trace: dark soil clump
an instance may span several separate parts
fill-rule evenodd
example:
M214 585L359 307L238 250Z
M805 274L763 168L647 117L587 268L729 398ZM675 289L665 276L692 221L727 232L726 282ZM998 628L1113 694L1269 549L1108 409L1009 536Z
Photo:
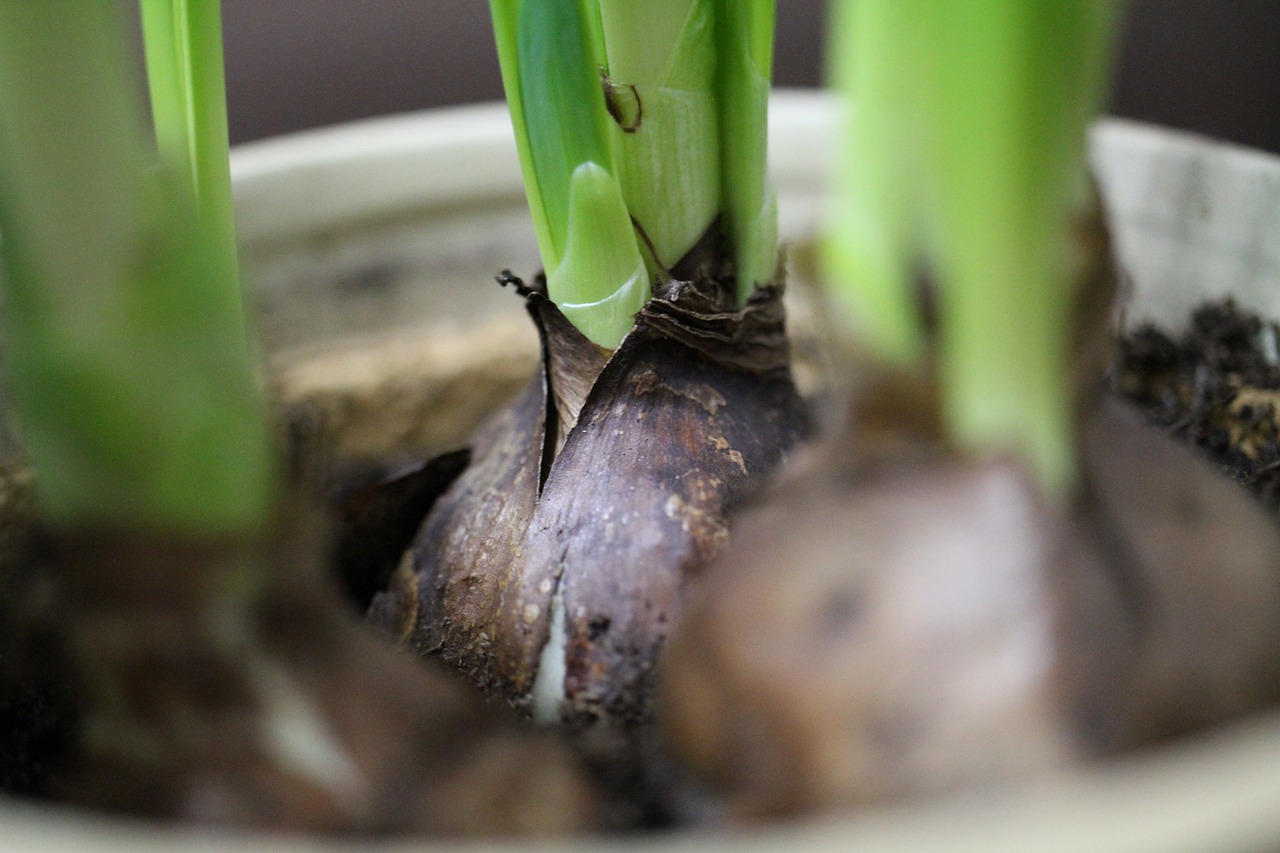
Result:
M1280 358L1277 354L1280 328L1227 301L1205 305L1196 311L1186 332L1175 339L1150 325L1141 326L1119 340L1116 360L1109 375L1113 392L1137 405L1150 423L1175 438L1201 449L1237 482L1254 492L1270 510L1280 513Z
M54 616L47 611L47 591L30 570L44 544L35 527L31 472L23 460L7 459L0 462L0 794L42 798L53 796L53 776L72 741L76 723L74 709L60 682L62 662L54 645Z
M74 718L68 700L60 694L42 691L27 685L0 686L0 792L5 794L41 798L51 796L51 767L65 751L74 731Z

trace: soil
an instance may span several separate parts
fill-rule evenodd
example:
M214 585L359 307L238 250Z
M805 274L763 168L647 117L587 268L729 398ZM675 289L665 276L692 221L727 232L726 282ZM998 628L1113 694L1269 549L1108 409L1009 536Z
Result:
M35 588L23 568L31 564L39 544L34 533L30 471L18 463L0 466L0 792L27 797L49 797L49 767L67 744L75 725L71 708L56 687L40 676L49 670L47 635L33 629L30 606L19 612L16 602L39 600L41 591Z
M1185 333L1174 338L1149 325L1140 326L1121 338L1108 382L1115 393L1137 405L1152 425L1206 453L1233 479L1253 492L1271 511L1280 512L1280 358L1280 327L1241 309L1230 300L1205 305L1196 311Z

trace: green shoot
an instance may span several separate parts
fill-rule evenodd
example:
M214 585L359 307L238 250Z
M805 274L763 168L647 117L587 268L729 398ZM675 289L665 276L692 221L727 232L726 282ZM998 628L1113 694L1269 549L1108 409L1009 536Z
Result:
M721 218L739 276L740 302L776 272L776 203L765 179L766 121L775 0L490 0L498 51L535 229L552 299L597 343L613 348L630 329L630 319L648 297L652 278L665 275ZM648 271L642 283L634 277L638 262Z
M721 210L735 255L740 304L744 303L756 287L773 279L778 267L776 195L767 181L767 113L772 67L775 0L719 0L717 7L717 42L720 64L717 73L720 108Z
M836 4L831 53L834 58L832 80L846 96L845 129L835 174L835 190L824 253L833 293L843 304L857 337L889 364L908 364L924 354L923 325L914 310L910 260L917 246L910 242L917 173L910 146L917 135L911 125L915 41L911 22L921 12L915 5L877 0L843 0Z
M548 282L548 295L592 341L614 349L632 326L632 318L650 296L647 275L636 282L633 273L644 264L617 178L598 69L598 19L588 15L583 4L558 0L492 0L492 9L506 89L520 149L527 190Z
M618 183L599 165L591 161L582 163L575 171L570 182L568 242L562 262L548 277L548 293L568 319L590 339L604 346L615 347L632 324L633 318L649 297L649 280L645 265L638 252L628 212Z
M646 257L652 271L659 273L676 264L701 238L715 219L720 207L719 110L716 89L715 0L599 0L605 47L605 65L613 107L613 138L620 170L619 175L627 205L656 255Z
M839 77L856 103L843 192L862 195L842 198L832 230L831 280L841 288L871 346L890 362L909 361L923 353L922 323L914 314L913 272L921 259L936 277L940 324L938 360L950 433L961 445L979 450L1013 449L1023 455L1051 494L1064 494L1075 476L1070 406L1068 334L1073 277L1072 219L1085 201L1085 129L1104 95L1116 10L1114 0L934 0L920 7L891 0L863 0L852 9L844 2L838 31L847 34L854 59Z
M543 199L542 183L535 164L530 133L525 115L520 58L520 12L525 0L490 0L491 16L504 90L513 128L529 208L544 269L553 269L559 260L551 230L551 226Z
M558 265L568 240L569 185L572 175L582 163L593 162L607 169L613 165L606 132L607 119L602 108L589 108L599 101L600 85L587 24L576 4L553 0L527 0L522 6L518 38L519 67L545 69L542 75L524 75L519 82L536 181L542 186L541 194L552 238L553 256L544 259L549 272Z
M234 282L238 280L238 263L228 155L229 148L220 11L220 0L140 0L148 83L157 144L162 165L179 176L191 189L201 226L212 234L221 247L221 273ZM238 298L238 288L226 288L228 298Z
M48 519L57 525L192 534L243 534L261 530L275 499L273 449L243 335L242 317L228 290L220 240L201 226L186 183L148 169L149 151L127 61L126 41L117 5L96 0L62 0L56 3L0 0L0 183L0 213L6 281L7 354L12 403L38 474L38 495Z

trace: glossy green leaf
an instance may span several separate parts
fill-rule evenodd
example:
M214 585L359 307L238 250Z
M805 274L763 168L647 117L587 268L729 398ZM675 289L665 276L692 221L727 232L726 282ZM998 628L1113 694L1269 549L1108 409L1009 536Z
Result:
M676 264L699 240L715 220L720 208L719 110L716 89L715 1L707 0L600 0L608 75L613 90L638 101L633 120L615 121L612 136L618 175L629 210L658 256L646 258L656 275Z
M525 0L519 14L517 52L522 106L531 159L546 216L552 252L542 252L547 269L555 269L563 252L567 236L570 180L575 170L583 163L611 164L612 160L607 135L601 84L589 22L578 3L561 0Z

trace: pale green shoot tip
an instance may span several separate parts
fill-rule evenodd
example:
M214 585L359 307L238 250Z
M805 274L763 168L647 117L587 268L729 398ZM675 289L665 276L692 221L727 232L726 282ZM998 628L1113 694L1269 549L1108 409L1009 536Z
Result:
M574 171L570 184L567 237L564 254L558 267L548 274L548 294L568 319L593 342L610 349L616 348L633 325L634 317L650 297L649 277L636 238L630 216L617 181L600 165L588 161Z

